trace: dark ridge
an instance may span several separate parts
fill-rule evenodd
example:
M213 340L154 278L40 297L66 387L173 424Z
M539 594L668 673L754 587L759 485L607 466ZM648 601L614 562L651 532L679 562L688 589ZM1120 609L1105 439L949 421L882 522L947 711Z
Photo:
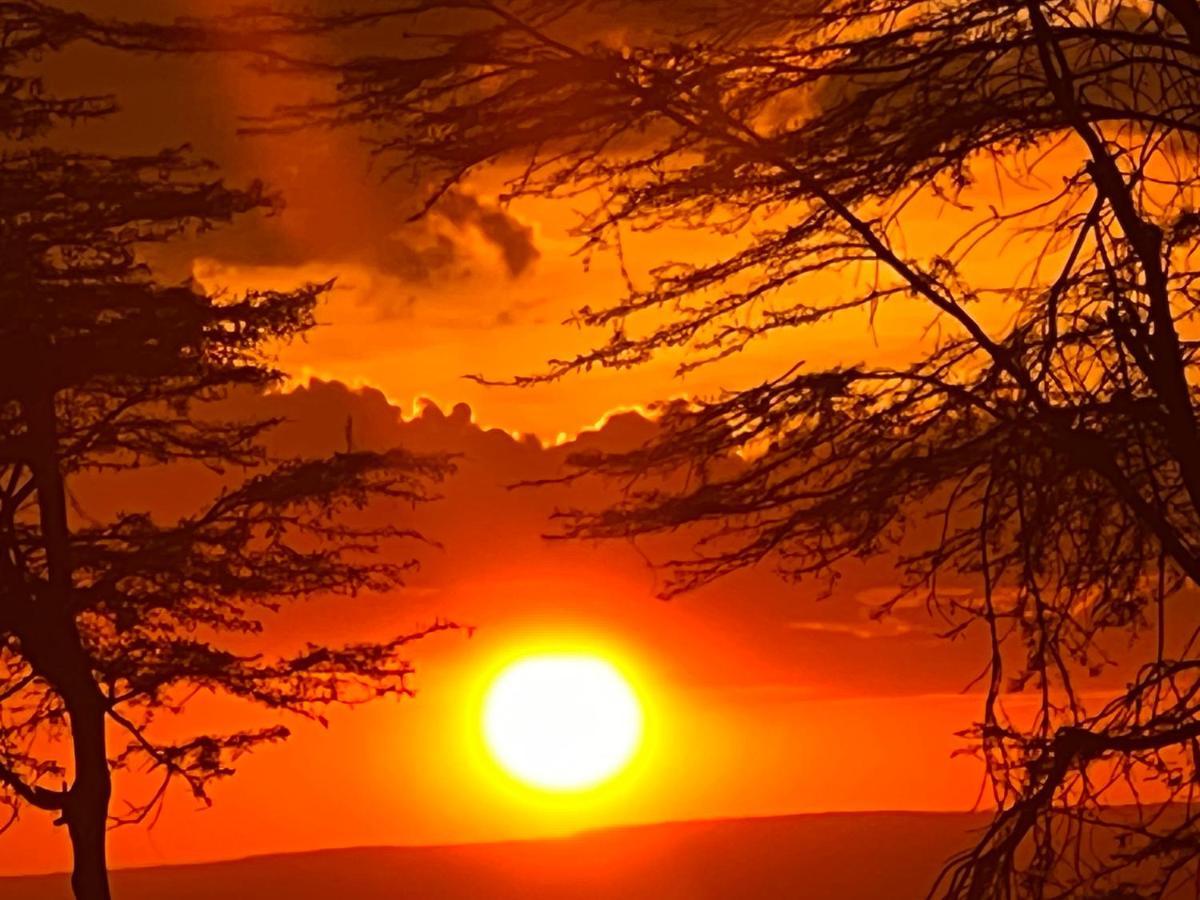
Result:
M120 870L112 874L114 900L209 900L274 900L281 897L296 900L394 900L401 897L425 900L587 900L720 900L805 897L809 900L899 900L923 897L946 858L969 843L972 831L988 822L986 815L899 812L839 813L673 823L604 829L563 838L470 845L418 847L365 847L263 856L214 863ZM0 879L0 896L6 900L70 900L66 875Z

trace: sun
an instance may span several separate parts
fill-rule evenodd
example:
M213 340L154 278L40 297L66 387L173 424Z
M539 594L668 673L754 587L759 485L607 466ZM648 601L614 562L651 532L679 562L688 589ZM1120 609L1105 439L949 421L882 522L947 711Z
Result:
M482 714L483 738L490 754L507 774L530 786L549 791L581 791L595 787L616 775L629 763L642 741L643 719L642 706L626 678L609 662L596 656L579 654L538 654L510 663L492 680L484 698Z

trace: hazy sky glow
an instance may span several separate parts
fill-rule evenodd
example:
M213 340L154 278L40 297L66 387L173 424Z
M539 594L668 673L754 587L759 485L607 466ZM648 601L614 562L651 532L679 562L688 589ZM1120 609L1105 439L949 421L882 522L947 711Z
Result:
M405 223L415 195L397 180L383 185L364 148L347 133L237 138L238 118L303 95L309 87L256 74L232 58L130 59L80 47L48 65L55 87L118 92L124 109L114 120L65 131L62 141L114 150L149 150L190 140L238 181L261 175L287 198L285 211L177 245L158 264L212 287L289 286L306 279L339 278L311 339L280 351L294 382L285 394L229 401L290 420L270 438L279 453L324 453L341 448L347 415L363 448L407 447L461 453L460 468L441 501L415 515L416 524L442 547L420 549L423 566L399 596L315 601L278 619L270 639L291 648L317 629L328 640L378 635L443 616L478 627L474 635L443 634L414 647L416 699L333 713L329 728L296 722L292 741L248 757L206 811L178 792L153 829L123 828L112 836L113 865L140 865L329 846L462 842L565 832L602 824L821 810L968 808L979 794L980 770L971 758L949 759L963 742L953 734L977 713L978 698L960 691L977 675L978 644L943 641L922 609L903 605L881 622L869 613L896 583L886 559L847 569L831 600L818 600L818 585L786 585L766 569L744 573L669 604L655 599L658 576L645 566L643 551L686 552L686 533L652 548L543 541L555 506L599 504L613 487L589 482L572 487L508 490L515 481L555 477L570 449L627 447L651 434L655 425L635 411L655 400L754 383L796 362L904 358L929 324L922 309L906 306L773 340L681 380L670 356L632 372L598 372L531 390L485 387L462 377L476 372L499 378L537 370L544 360L583 349L600 337L562 324L573 309L611 298L623 283L614 258L580 258L569 207L536 202L500 209L487 182L472 183L447 208L416 224ZM602 788L577 795L532 791L497 772L480 732L480 701L498 667L524 654L592 653L627 672L645 714L632 764ZM162 470L133 476L113 486L78 485L80 503L96 512L151 506L167 515L211 491L213 475ZM68 849L46 817L29 814L0 841L0 874L61 869ZM704 257L716 239L665 231L632 240L626 250L633 277L664 258ZM262 720L259 713L200 698L193 715L228 728ZM155 15L214 13L239 4L213 0L170 0ZM92 13L146 13L130 0L86 3ZM408 522L415 514L398 507L369 513ZM126 778L117 794L147 787Z

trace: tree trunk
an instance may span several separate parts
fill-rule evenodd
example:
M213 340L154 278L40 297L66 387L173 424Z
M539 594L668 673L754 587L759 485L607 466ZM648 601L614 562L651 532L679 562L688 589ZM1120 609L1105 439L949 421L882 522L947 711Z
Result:
M44 600L45 642L33 642L44 671L62 696L70 719L75 774L63 811L73 848L72 886L76 900L110 900L106 856L106 834L111 785L105 734L106 700L93 679L89 660L81 645L73 614L73 569L70 557L70 535L66 507L66 492L58 457L57 415L54 390L49 387L33 388L25 399L26 419L33 448L31 466L38 493L39 516L46 557L48 593Z
M110 900L106 855L106 835L109 799L111 794L111 778L109 773L104 729L105 715L103 707L92 698L81 703L69 705L75 766L75 779L68 796L65 816L73 851L73 868L71 882L76 900Z

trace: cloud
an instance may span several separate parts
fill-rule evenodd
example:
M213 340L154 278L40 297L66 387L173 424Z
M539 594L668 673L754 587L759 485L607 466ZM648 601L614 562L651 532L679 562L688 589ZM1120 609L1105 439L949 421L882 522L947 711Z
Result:
M848 635L860 639L875 639L883 637L897 637L911 634L919 630L916 627L894 618L883 618L878 620L863 621L862 623L800 620L787 623L786 627L796 630L828 634Z
M515 301L504 307L497 312L492 324L498 327L505 327L528 322L532 324L542 324L546 321L541 315L531 315L537 310L546 306L547 300L543 297L523 299Z
M533 240L533 228L520 222L499 206L481 202L479 198L460 190L448 193L435 208L437 213L459 228L474 226L488 242L500 250L510 276L515 278L527 270L541 256Z
M358 267L395 283L362 299L375 304L379 321L423 314L407 301L415 288L432 290L477 282L528 278L541 256L534 225L473 188L450 190L426 216L410 220L429 193L427 184L375 164L362 136L349 128L256 136L238 135L248 116L262 114L281 104L303 102L322 87L307 80L252 71L244 58L217 54L186 57L121 54L81 44L48 56L38 65L50 89L64 94L111 92L119 102L118 114L54 133L51 139L67 147L113 153L144 153L168 146L192 145L196 157L210 159L218 166L213 176L239 186L260 178L284 203L275 215L252 214L187 240L174 241L145 250L162 278L186 278L198 258L212 266L272 268L286 278L286 270L324 268L327 278ZM75 4L95 14L164 20L199 12L191 0L167 0L152 14L130 0L107 0L99 5ZM339 37L356 46L375 36L366 28ZM222 3L213 3L202 12L219 15ZM471 290L481 303L489 303L485 291ZM493 305L479 320L486 322L497 313Z
M361 164L361 150L354 149L313 160L293 155L291 168L271 179L286 203L277 215L251 217L169 250L190 260L202 256L218 265L268 267L287 270L323 264L333 275L348 264L400 282L396 288L378 296L381 319L396 316L397 295L412 289L451 286L478 278L493 279L499 276L514 280L529 273L541 255L535 241L534 228L501 207L465 190L450 192L422 218L410 222L411 205L420 191L380 182Z

